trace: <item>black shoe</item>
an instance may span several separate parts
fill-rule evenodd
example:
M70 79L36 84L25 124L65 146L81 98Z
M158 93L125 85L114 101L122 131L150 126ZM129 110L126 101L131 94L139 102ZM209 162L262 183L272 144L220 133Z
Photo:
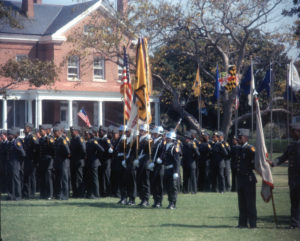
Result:
M127 205L132 206L136 205L135 204L135 201L133 200L129 200L127 203Z
M167 208L168 209L175 209L176 208L174 204L175 203L170 203Z
M236 228L243 229L243 228L247 228L248 227L243 225L240 225L236 226Z
M141 207L148 207L149 206L149 202L147 201L143 201L138 205Z

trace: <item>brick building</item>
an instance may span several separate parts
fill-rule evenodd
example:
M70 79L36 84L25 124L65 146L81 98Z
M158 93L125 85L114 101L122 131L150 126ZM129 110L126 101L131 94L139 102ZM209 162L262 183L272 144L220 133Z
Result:
M16 127L23 127L25 122L34 123L36 127L44 123L63 123L68 127L74 125L85 125L76 115L83 106L86 111L92 125L117 125L123 123L123 102L119 91L122 68L116 64L96 54L90 54L89 58L91 64L87 65L82 64L80 57L75 55L69 57L59 74L59 78L51 88L44 86L38 88L30 87L26 82L8 89L5 96L0 96L0 128L5 129ZM4 1L4 4L24 14L20 17L23 28L12 28L7 24L1 24L0 33L0 64L4 64L10 59L20 59L24 57L37 58L44 60L52 60L58 65L64 60L71 49L71 44L67 42L67 37L79 29L85 30L85 22L93 12L99 9L104 12L110 12L110 6L103 0L85 2L66 6L43 4L41 0L23 0L22 2L10 1ZM154 123L159 125L159 99L151 96ZM126 5L126 0L118 0L118 12ZM7 83L7 79L0 77L0 87Z

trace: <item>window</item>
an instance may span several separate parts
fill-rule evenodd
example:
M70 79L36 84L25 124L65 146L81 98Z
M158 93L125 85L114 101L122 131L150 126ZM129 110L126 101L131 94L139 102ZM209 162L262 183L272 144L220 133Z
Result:
M118 82L121 82L123 75L123 67L124 63L123 59L119 59L118 64Z
M29 57L26 55L16 55L16 61L19 62Z
M99 57L95 57L94 60L94 66L93 64L94 72L94 78L92 78L96 81L105 81L105 61L104 59Z
M79 80L80 77L79 72L79 68L80 64L79 57L77 56L70 56L68 59L68 79L71 80Z

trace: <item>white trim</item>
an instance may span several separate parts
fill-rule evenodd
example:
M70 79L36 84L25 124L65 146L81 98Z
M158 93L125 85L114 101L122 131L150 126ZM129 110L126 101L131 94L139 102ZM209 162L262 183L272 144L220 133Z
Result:
M21 43L35 43L39 42L43 44L50 43L60 43L65 41L68 39L64 36L43 36L19 34L1 34L0 32L0 42L4 42Z

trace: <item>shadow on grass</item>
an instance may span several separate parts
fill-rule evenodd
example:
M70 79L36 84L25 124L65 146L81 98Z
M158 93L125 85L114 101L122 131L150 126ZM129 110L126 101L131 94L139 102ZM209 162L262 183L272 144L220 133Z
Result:
M225 225L197 225L181 224L162 224L161 227L173 227L190 228L235 228L235 226Z
M135 209L154 210L151 208L141 208L140 206L136 205L132 206L122 205L115 203L111 203L101 202L101 198L100 200L96 200L88 202L82 202L64 201L60 201L54 200L44 201L43 203L39 202L33 203L32 202L28 203L21 201L9 201L1 204L4 208L5 206L9 207L13 206L18 207L45 207L66 206L70 206L85 207L90 206L88 207L103 208L108 208L129 209Z

